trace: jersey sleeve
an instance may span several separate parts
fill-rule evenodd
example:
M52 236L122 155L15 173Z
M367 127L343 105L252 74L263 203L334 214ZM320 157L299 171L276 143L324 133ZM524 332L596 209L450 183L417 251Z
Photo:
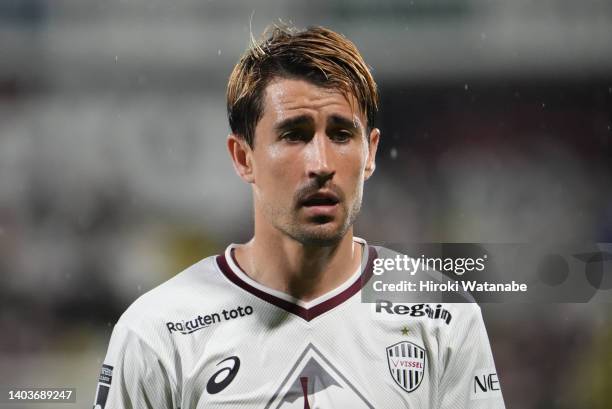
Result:
M496 370L490 345L480 309L477 304L463 304L463 307L468 309L469 313L463 315L466 319L456 321L456 325L449 330L442 360L443 370L440 381L441 408L464 409L501 409L505 408L498 376Z
M94 409L150 409L163 409L175 407L173 399L174 395L170 378L160 358L146 341L132 330L118 323L113 330L107 354L103 364L97 388L94 404Z

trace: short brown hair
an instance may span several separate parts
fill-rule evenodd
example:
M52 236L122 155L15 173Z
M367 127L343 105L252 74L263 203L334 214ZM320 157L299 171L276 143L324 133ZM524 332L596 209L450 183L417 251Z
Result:
M275 26L264 31L264 39L257 43L253 41L251 45L235 66L230 76L227 89L227 108L230 127L233 133L245 139L250 146L254 147L254 136L256 125L263 114L263 101L265 88L274 77L302 78L322 87L339 89L345 96L353 95L356 99L360 110L366 117L368 126L372 126L378 106L378 98L377 87L368 67L354 44L342 35L322 27L310 27L302 31L285 26Z

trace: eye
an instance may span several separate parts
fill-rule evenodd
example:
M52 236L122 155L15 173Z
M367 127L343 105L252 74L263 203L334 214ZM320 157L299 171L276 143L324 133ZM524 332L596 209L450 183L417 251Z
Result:
M282 132L280 135L280 139L290 142L299 142L306 141L310 139L310 137L306 131L302 130L290 130L288 131Z
M330 133L330 138L335 141L340 142L345 142L353 138L353 132L347 129L338 129L331 132Z

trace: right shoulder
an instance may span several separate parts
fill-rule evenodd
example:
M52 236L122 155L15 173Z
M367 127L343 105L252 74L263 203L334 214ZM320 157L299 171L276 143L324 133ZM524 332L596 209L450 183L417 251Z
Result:
M170 279L142 295L129 306L119 319L117 325L125 327L142 336L160 326L164 326L166 322L174 320L176 316L181 316L190 311L204 311L215 308L217 304L230 297L237 291L219 270L215 255L206 258L189 267Z

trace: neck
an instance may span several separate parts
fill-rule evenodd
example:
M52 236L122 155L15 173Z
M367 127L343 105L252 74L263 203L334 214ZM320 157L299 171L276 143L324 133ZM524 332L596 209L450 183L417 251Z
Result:
M361 246L353 242L353 232L351 227L338 243L330 246L307 246L291 238L275 229L271 234L258 234L257 228L253 239L247 243L236 248L235 255L238 263L249 276L258 282L270 288L283 292L303 301L308 301L316 298L334 289L346 281L356 270L360 264L362 251Z

